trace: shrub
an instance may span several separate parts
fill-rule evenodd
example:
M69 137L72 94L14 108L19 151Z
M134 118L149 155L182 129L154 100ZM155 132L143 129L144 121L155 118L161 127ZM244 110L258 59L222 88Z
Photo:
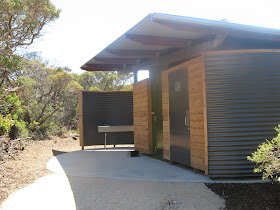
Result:
M9 94L4 96L1 92L0 94L0 99L1 97L0 106L0 134L3 134L2 135L7 133L11 139L15 139L21 137L27 137L28 135L28 131L26 127L26 122L22 120L24 112L23 111L22 106L22 102L19 97L16 93Z
M9 132L11 128L14 124L14 121L10 118L12 117L5 117L2 115L0 115L0 135L3 135Z
M258 165L260 165L256 168L254 168L254 172L257 173L263 173L261 177L265 180L271 179L273 181L279 181L280 183L280 176L279 178L280 170L280 125L277 125L279 126L274 128L278 133L276 137L275 137L271 140L267 140L263 143L259 145L257 151L255 151L252 155L247 157L248 160L254 162Z

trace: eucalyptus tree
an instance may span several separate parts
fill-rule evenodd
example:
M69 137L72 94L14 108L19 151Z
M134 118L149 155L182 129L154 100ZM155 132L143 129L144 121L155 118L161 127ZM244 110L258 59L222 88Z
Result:
M7 87L14 86L13 80L18 71L21 71L21 56L18 56L15 52L19 47L28 46L32 44L34 40L38 38L42 35L42 31L45 25L55 20L59 17L60 10L56 9L54 5L48 0L0 0L0 87Z
M5 56L12 55L14 51L17 47L22 46L27 46L33 43L36 38L40 37L43 27L48 23L55 20L59 17L60 10L56 9L54 5L48 0L0 0L0 53Z
M85 89L83 90L98 91L119 90L132 90L132 84L131 86L133 73L119 74L117 72L111 71L98 71L96 72L86 72L80 75L78 80L79 80L80 85Z

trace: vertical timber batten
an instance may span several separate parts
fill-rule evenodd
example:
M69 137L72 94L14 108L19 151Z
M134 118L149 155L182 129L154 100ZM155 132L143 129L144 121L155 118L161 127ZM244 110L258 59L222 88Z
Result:
M79 92L79 133L80 145L82 148L83 150L84 146L84 142L83 127L83 92L81 89Z
M205 175L208 175L208 133L207 116L207 105L206 84L206 79L205 74L206 76L205 67L205 57L203 53L202 55L202 62L203 66L202 71L202 76L203 94L203 102L204 126L204 143L205 161Z

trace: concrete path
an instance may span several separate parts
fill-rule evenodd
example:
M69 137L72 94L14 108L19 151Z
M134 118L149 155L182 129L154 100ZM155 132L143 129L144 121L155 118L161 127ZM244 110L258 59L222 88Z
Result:
M63 154L52 158L48 163L48 169L56 173L65 175L85 177L108 178L115 179L138 180L158 181L173 182L187 182L204 183L215 182L208 177L202 174L195 174L192 169L183 168L178 166L172 165L163 161L158 160L142 155L139 157L130 157L130 153L128 151L108 150L96 150L92 151L79 151Z
M68 176L57 174L53 174L39 179L34 183L14 193L2 206L2 210L62 210L89 210L93 209L100 210L132 210L151 210L184 209L211 210L222 209L225 207L223 199L211 191L203 183L177 183L163 182L145 181L123 180L95 178L89 177Z
M187 209L222 209L225 207L224 200L207 188L204 184L199 182L212 182L209 178L200 174L194 174L192 170L188 170L157 160L145 156L130 158L127 151L98 151L80 151L62 154L51 159L48 164L48 168L56 173L39 179L34 183L12 194L0 209L5 210L50 210L59 210L63 209L68 210L76 209L81 210L89 210L94 209L101 210L105 209L124 210L129 209L138 210Z

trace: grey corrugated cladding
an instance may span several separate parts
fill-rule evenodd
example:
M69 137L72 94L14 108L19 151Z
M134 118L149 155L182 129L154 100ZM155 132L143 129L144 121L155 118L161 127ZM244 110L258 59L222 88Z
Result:
M280 123L280 53L244 53L240 54L226 54L206 55L205 59L206 71L207 114L208 121L209 165L209 175L213 177L248 176L253 176L253 168L255 165L247 160L247 156L257 149L258 145L268 139L270 139L276 135L274 127Z

